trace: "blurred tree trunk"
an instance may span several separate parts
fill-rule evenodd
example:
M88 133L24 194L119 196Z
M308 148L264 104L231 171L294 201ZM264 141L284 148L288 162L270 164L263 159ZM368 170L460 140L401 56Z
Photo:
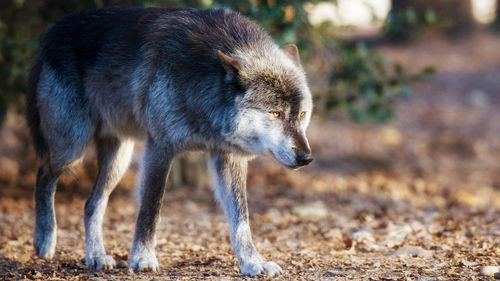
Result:
M497 27L497 30L500 26L500 0L497 0L496 3L496 10L494 23L493 23L496 29Z
M437 16L451 21L451 25L446 29L452 33L457 33L470 31L475 25L475 21L472 15L472 11L471 0L438 0L440 1L432 0L392 0L392 11L400 11L408 7L413 7L418 15L424 15L427 10L431 9L435 12Z
M169 177L170 186L173 188L185 187L192 188L200 188L209 185L209 177L207 171L208 170L207 165L208 158L206 154L196 153L188 153L177 157L172 166Z
M496 7L496 20L500 19L500 0L497 0Z

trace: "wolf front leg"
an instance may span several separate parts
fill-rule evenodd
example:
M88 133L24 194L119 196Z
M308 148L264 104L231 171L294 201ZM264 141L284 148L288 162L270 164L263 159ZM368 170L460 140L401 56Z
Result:
M253 244L249 222L248 209L246 197L246 189L247 159L231 154L217 154L211 156L210 163L213 175L213 185L217 198L221 203L230 225L230 236L233 248L239 262L242 274L254 276L260 274L266 274L272 276L279 274L283 271L280 266L273 262L267 262L262 258Z
M172 152L162 146L155 144L152 140L148 140L145 145L142 162L138 187L139 189L139 201L140 203L135 232L131 253L130 268L137 271L158 271L159 265L155 254L156 238L156 228L159 221L160 210L165 188L167 176L170 168L171 162L174 156Z

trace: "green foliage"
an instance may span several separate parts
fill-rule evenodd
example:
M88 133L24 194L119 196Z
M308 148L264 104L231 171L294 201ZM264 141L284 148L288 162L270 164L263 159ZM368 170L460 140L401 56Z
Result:
M37 45L37 41L36 26L40 23L39 19L34 17L21 20L24 1L8 1L6 5L0 10L0 121L2 121L9 105L11 105L16 108L20 107L22 103L20 92L24 91L25 87L25 83L29 66L28 62L32 55Z
M412 7L407 7L400 10L391 11L387 17L383 27L384 33L393 38L400 39L406 39L417 33L419 33L426 29L435 27L447 24L447 21L439 17L432 8L428 8L422 13L418 13L416 9Z
M290 0L241 0L237 1L223 0L217 0L212 3L216 6L223 6L240 12L256 20L262 26L273 35L278 44L282 45L292 43L297 43L301 46L306 46L308 39L306 35L310 25L308 19L308 15L304 8L304 3L313 3L318 1Z
M353 119L357 121L372 120L385 121L393 116L393 105L394 101L402 97L408 97L411 92L411 84L433 73L433 69L429 67L423 69L420 73L411 75L406 73L404 69L400 64L391 62L386 59L376 52L368 48L363 44L357 44L353 47L349 47L339 42L337 49L338 60L330 74L330 89L324 97L325 110L330 111L334 109L343 108L347 109Z

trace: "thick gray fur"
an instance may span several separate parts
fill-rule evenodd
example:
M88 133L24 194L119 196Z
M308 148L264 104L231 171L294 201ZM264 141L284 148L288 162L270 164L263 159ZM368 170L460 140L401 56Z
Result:
M55 254L56 230L54 195L59 175L79 161L91 140L96 144L99 168L95 185L85 207L86 249L86 266L97 269L112 269L116 262L105 252L102 234L102 223L109 196L128 167L135 141L145 141L138 183L139 199L137 222L131 252L130 267L135 270L159 270L155 253L157 225L168 172L175 156L186 150L203 150L211 153L210 167L213 173L214 191L229 221L231 241L243 275L274 274L282 272L280 266L261 257L252 242L246 197L246 180L247 162L255 155L269 155L285 166L294 169L308 164L312 159L305 132L312 112L312 99L295 45L280 49L259 26L237 13L225 10L111 8L82 12L63 18L48 31L31 71L27 96L27 117L36 149L41 160L35 191L36 208L35 249L42 258L51 259Z

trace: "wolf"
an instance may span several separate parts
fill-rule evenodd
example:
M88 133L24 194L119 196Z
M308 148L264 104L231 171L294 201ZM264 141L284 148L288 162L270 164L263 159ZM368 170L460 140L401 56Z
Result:
M109 196L129 165L135 141L145 142L137 185L139 197L138 212L129 265L135 271L159 271L159 266L155 253L157 226L168 173L174 157L183 151L200 150L209 152L214 191L229 221L231 242L242 274L254 276L260 274L274 275L283 272L278 264L263 259L252 242L246 196L247 162L257 155L268 155L292 170L308 164L313 160L305 131L310 121L313 105L305 74L295 44L280 48L260 26L238 13L223 9L106 8L79 12L62 18L47 31L31 69L26 99L27 119L40 163L35 186L36 218L34 245L37 255L50 260L55 254L56 228L54 197L58 177L77 163L90 142L95 143L98 162L98 174L92 191L85 205L84 216L86 235L86 266L97 270L114 268L115 262L105 251L102 234L102 223Z

